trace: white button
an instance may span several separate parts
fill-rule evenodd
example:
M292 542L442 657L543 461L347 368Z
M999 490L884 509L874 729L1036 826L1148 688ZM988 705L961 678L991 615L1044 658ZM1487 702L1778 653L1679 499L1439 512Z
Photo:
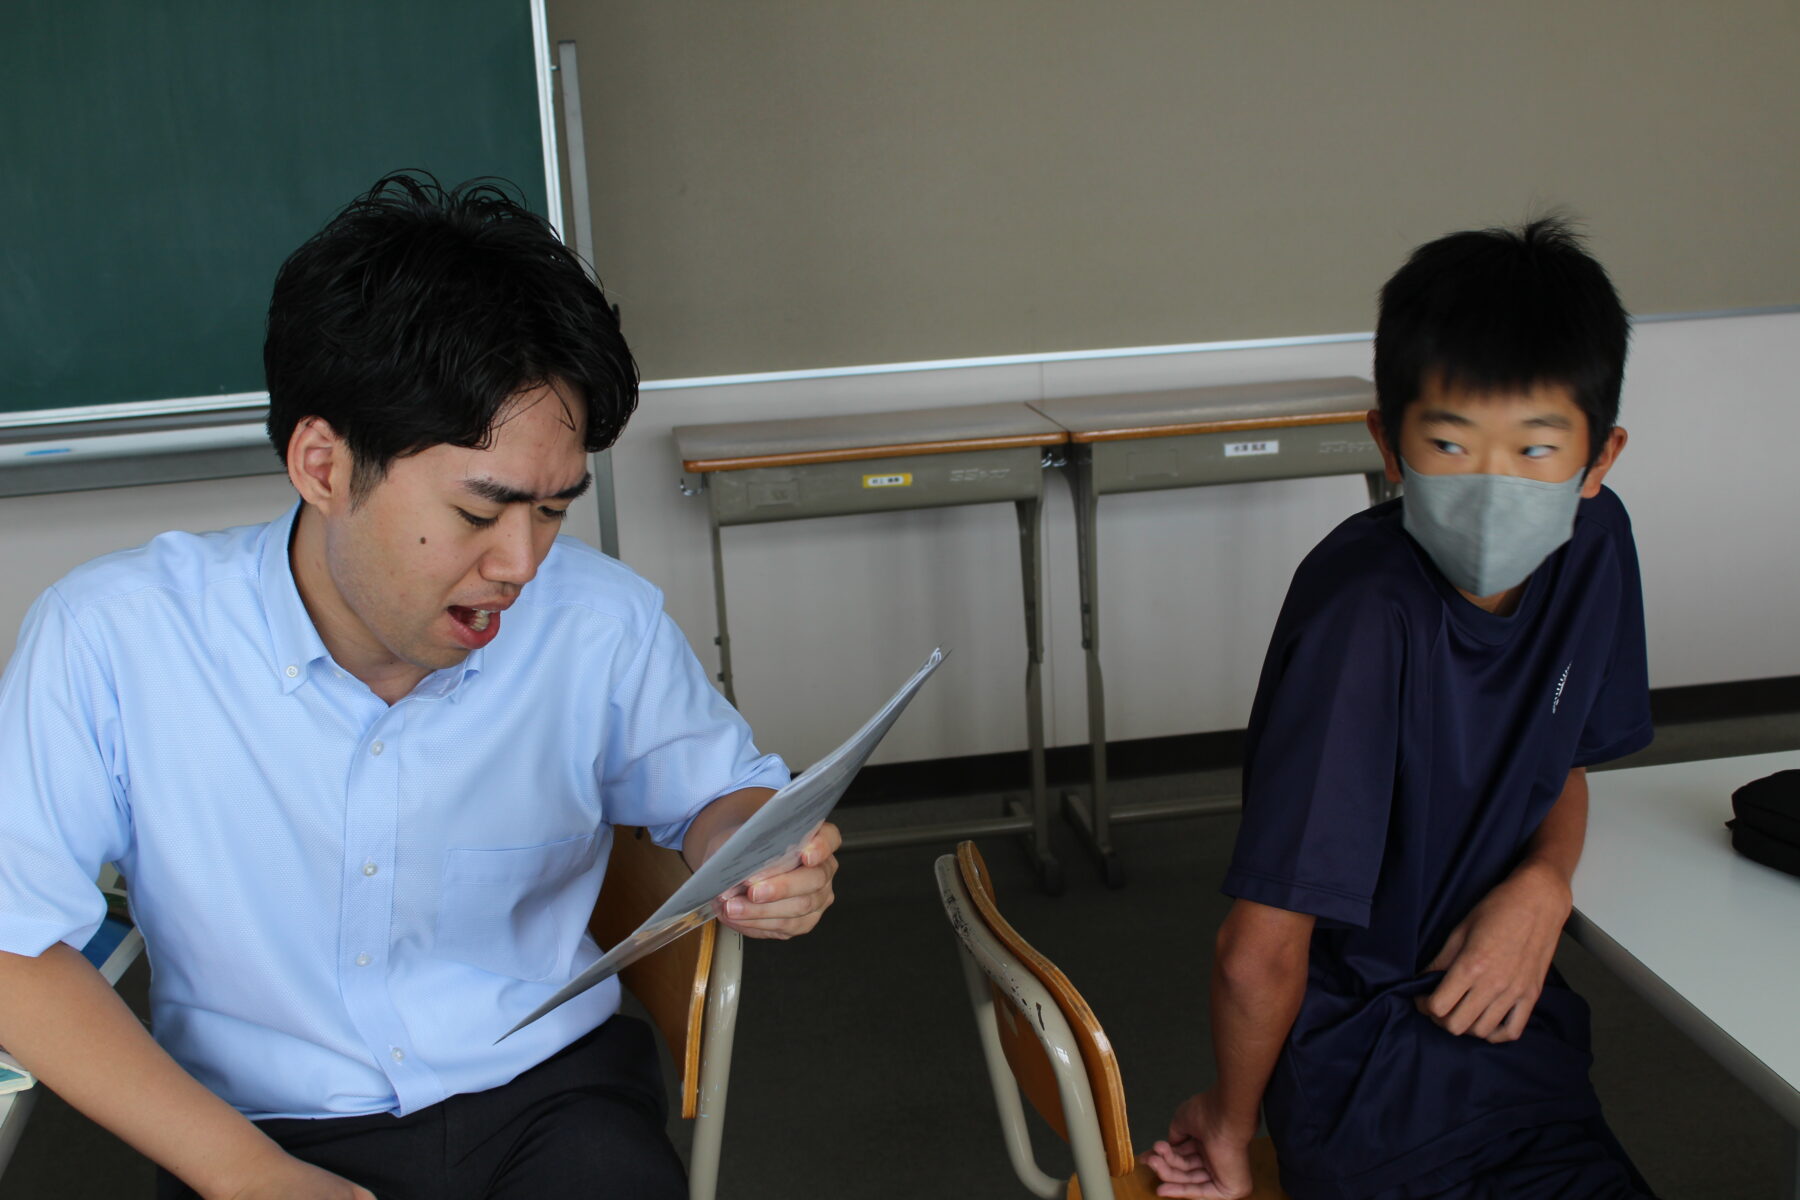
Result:
M372 755L379 756L383 751L384 747L384 743L378 740L372 743L370 750Z
M377 874L378 870L377 864L372 861L368 861L363 864L361 869L363 874L367 877L371 877Z
M299 673L299 668L295 665L290 664L285 669L285 673L287 677L292 678L296 677Z
M341 680L345 677L344 672L340 669L334 669L333 673L335 678Z
M391 1048L391 1056L395 1062L400 1062L404 1060L405 1056L404 1051L397 1047Z
M357 966L368 966L372 960L371 956L366 952L358 954L354 960Z

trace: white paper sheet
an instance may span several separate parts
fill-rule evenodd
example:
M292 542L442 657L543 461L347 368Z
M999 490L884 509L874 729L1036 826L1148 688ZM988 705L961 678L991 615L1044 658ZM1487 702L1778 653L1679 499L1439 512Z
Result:
M820 827L864 763L922 685L944 659L945 651L936 648L924 664L858 732L771 797L640 927L504 1035L501 1040L642 957L697 928L715 916L714 900L741 890L754 877L782 872L799 865L799 850Z

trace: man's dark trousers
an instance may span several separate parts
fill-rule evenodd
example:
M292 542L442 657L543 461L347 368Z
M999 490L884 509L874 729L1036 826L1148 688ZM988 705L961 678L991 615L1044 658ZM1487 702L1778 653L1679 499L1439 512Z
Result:
M543 1197L626 1198L633 1200L681 1200L688 1194L684 1170L665 1132L666 1104L654 1036L643 1022L617 1014L599 1028L507 1084L484 1092L460 1095L397 1119L389 1114L323 1119L270 1119L256 1124L292 1155L368 1188L380 1200L538 1200ZM159 1172L157 1200L184 1200L197 1195L165 1172Z

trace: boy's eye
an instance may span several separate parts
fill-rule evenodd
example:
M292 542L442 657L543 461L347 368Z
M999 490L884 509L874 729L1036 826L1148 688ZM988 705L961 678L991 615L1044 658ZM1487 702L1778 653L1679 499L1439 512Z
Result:
M1527 458L1539 459L1547 457L1556 451L1556 447L1544 444L1539 444L1526 447L1523 453Z
M1457 443L1443 439L1430 439L1432 446L1439 451L1446 454L1459 455L1465 452L1463 447Z
M547 506L540 506L539 511L542 516L550 520L557 521L561 521L566 518L568 510L565 508L555 508Z
M478 529L484 529L496 524L496 518L478 516L460 508L456 508L457 514L471 526Z

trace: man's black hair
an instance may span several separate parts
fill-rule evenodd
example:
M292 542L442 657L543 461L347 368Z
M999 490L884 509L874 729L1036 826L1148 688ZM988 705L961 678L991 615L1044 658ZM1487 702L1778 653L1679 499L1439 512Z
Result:
M547 224L493 182L473 181L446 191L432 176L395 173L382 178L290 256L278 271L268 317L264 362L270 401L268 432L278 457L284 460L292 432L305 417L320 416L347 442L355 465L351 493L359 498L382 479L393 460L442 444L479 449L489 444L496 420L513 396L559 380L571 390L589 453L613 443L637 404L637 369L602 291Z
M1433 376L1443 385L1479 394L1526 391L1539 384L1566 385L1589 421L1591 466L1616 423L1629 333L1628 317L1606 272L1561 220L1540 218L1519 230L1495 229L1455 233L1417 248L1381 291L1375 346L1375 377L1380 415L1391 446L1398 448L1403 413Z

